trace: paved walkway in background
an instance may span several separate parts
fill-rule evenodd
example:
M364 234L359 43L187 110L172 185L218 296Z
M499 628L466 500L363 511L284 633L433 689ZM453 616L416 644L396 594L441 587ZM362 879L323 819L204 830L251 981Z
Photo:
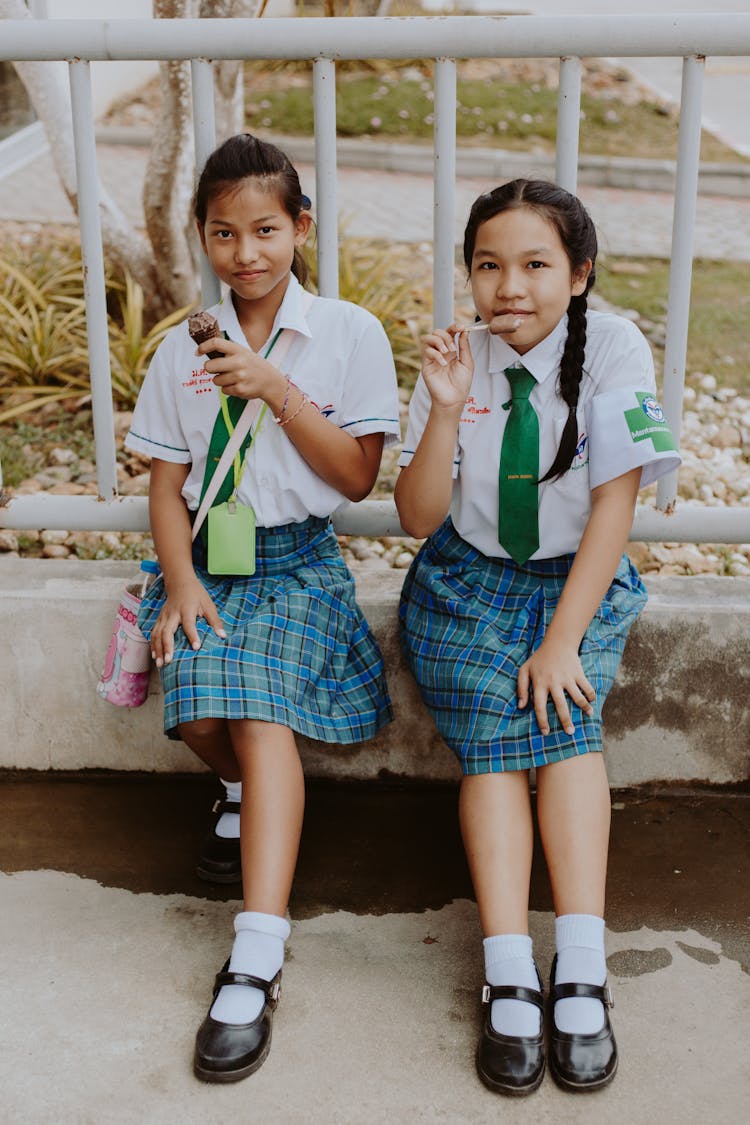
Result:
M377 237L398 241L432 241L433 185L432 176L397 172L383 172L345 167L338 171L339 212L350 236ZM674 197L666 193L580 186L580 194L597 226L602 251L614 255L670 257ZM75 223L74 213L60 187L49 155L44 155L0 182L0 220L35 221L42 223ZM750 199L700 195L694 235L696 257L750 261ZM99 144L98 149L101 177L106 188L134 225L143 225L141 198L148 154L146 148ZM471 202L495 183L486 179L461 177L457 185L456 243L460 242ZM312 166L298 165L304 189L315 199L315 178Z

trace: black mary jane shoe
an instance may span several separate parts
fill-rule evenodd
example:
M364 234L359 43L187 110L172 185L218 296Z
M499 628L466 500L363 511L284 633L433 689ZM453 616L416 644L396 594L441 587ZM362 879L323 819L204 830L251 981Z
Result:
M497 999L517 999L535 1005L543 1015L544 999L540 981L539 990L518 986L492 986L485 984L482 991L482 1001L486 1006L484 1024L477 1050L476 1065L480 1079L492 1091L511 1096L523 1096L536 1090L542 1082L545 1070L544 1040L542 1027L543 1017L540 1021L540 1031L537 1036L523 1037L508 1036L495 1031L491 1023L491 1002Z
M554 984L556 959L553 963L550 989L549 1042L548 1049L550 1070L555 1081L561 1088L573 1092L595 1091L604 1087L612 1081L617 1070L618 1058L617 1046L609 1017L609 1009L614 1007L611 990L606 982L601 986L578 983ZM556 1001L571 997L585 997L599 1000L604 1006L605 1025L599 1032L588 1034L562 1032L556 1026L554 1020L554 1006Z
M272 1015L278 1003L281 991L281 971L270 981L246 974L227 971L228 960L215 979L212 1002L223 985L243 985L261 990L265 996L265 1005L256 1019L246 1024L227 1024L215 1020L208 1014L197 1032L194 1057L194 1073L201 1080L214 1083L226 1083L241 1080L258 1070L267 1057L270 1049L272 1032Z
M202 843L196 868L196 875L203 881L220 884L229 884L241 882L242 874L240 848L240 841L238 837L226 838L217 835L215 829L221 815L226 812L240 814L240 803L224 800L217 800L213 807L214 820Z

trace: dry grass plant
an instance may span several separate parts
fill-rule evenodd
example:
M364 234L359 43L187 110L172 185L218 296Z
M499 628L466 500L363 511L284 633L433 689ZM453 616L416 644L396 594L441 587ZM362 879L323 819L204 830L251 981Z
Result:
M109 339L112 388L118 402L127 409L132 409L151 358L169 329L184 319L193 306L189 305L175 311L152 326L148 331L144 331L144 296L142 288L127 274L123 283L114 284L110 292L117 298L118 316L109 319Z
M84 401L91 391L80 248L74 241L55 238L37 240L32 247L12 246L0 261L0 424L14 421L46 404L77 397ZM429 328L431 301L424 279L430 272L414 252L369 239L342 239L340 254L340 296L370 310L382 323L391 342L401 385L411 388L419 368L419 335ZM177 310L149 328L142 289L128 276L120 280L107 270L110 357L113 395L118 409L132 409L151 357L169 329L187 316L190 306ZM316 281L316 264L312 251L308 259L313 285Z
M53 242L46 253L37 246L26 263L7 257L0 259L0 305L3 327L0 337L0 395L4 405L0 413L0 420L9 420L44 402L51 402L88 388L88 361L85 308L83 299L80 260L60 253L60 246Z
M90 394L90 372L80 247L72 240L55 238L38 241L33 248L13 246L0 261L0 307L3 327L0 331L0 422L7 422L38 409L41 405ZM111 313L108 325L113 394L118 408L132 408L152 354L170 327L185 317L190 307L179 309L147 330L142 289L127 275L122 281L107 271L107 298Z
M363 306L382 323L391 344L400 386L412 389L421 365L420 336L429 330L431 319L431 290L425 280L431 278L428 259L422 260L412 247L392 246L381 240L361 238L341 238L339 250L339 298ZM312 284L317 289L317 266L313 250L309 246L306 255Z

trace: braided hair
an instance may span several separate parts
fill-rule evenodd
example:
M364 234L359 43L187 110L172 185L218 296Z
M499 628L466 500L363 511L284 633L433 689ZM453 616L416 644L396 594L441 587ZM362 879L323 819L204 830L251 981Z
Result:
M285 153L272 144L249 134L238 134L229 138L210 155L198 180L193 199L193 214L202 228L205 224L209 201L239 186L242 181L251 178L258 180L263 189L276 192L285 211L295 223L301 212L310 208L310 201L302 192L297 171ZM307 265L299 249L295 247L292 271L303 285L308 277Z
M568 330L560 366L559 393L568 407L568 414L558 450L551 466L541 480L559 477L570 468L578 445L578 430L576 414L585 353L587 296L595 281L595 265L598 247L596 233L592 220L579 200L564 189L546 181L517 179L480 196L473 204L465 230L463 252L466 269L470 273L478 229L485 222L502 212L523 207L533 211L552 224L559 236L573 272L590 260L592 264L583 294L571 297L568 309Z

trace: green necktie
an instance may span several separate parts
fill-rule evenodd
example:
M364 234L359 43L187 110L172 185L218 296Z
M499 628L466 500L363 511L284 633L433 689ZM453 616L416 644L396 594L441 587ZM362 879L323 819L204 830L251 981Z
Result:
M524 367L512 367L505 370L511 389L511 400L503 407L510 410L503 436L500 461L498 541L518 565L523 565L539 547L538 511L539 439L539 425L537 415L528 398L537 381Z

